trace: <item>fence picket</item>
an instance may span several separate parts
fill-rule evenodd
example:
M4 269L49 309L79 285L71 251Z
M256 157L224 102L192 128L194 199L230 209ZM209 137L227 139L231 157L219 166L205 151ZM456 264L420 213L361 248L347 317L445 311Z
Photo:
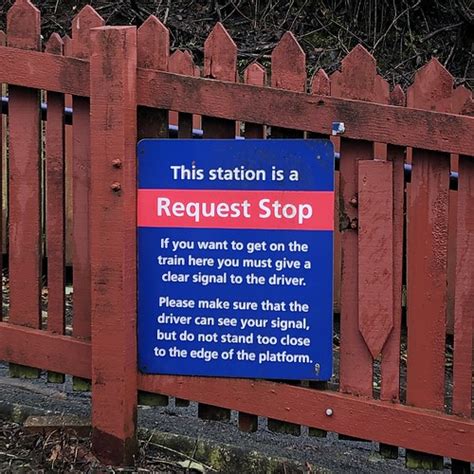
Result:
M341 305L340 325L341 329L340 344L340 391L372 397L373 385L373 360L359 328L358 296L359 296L357 271L358 265L358 238L357 234L358 218L357 208L358 192L358 160L372 160L374 153L374 145L367 142L349 140L342 138L340 142L340 180L341 198L340 221L342 253ZM388 101L388 85L377 75L375 59L359 44L342 60L341 71L334 72L331 76L331 92L333 96L382 103Z
M259 86L267 86L267 76L265 68L257 62L254 62L249 65L246 68L243 75L244 83ZM263 125L251 123L246 122L245 125L245 138L265 138L266 134L266 127Z
M3 254L7 254L7 216L8 208L7 195L8 197L6 182L8 175L6 168L6 147L3 146L6 142L6 137L5 116L0 112L0 197L1 201L0 208L1 215L0 220L0 268L1 288L2 290L0 296L0 322L4 319L3 310ZM6 46L6 36L4 32L0 30L0 46ZM0 84L0 89L3 96L5 87L3 84Z
M447 154L414 149L412 153L413 168L407 208L408 223L407 232L407 317L408 339L407 374L407 403L419 407L444 411L445 373L445 349L447 294L448 222L449 176L450 158ZM452 76L434 59L417 72L413 85L407 91L407 106L420 108L437 107L445 107L449 103L452 89ZM407 450L407 467L442 468L442 458Z
M139 27L137 34L137 63L139 67L168 71L169 49L169 31L156 16L152 15ZM169 136L168 127L168 111L146 107L138 107L137 116L137 120L138 140L145 138L166 138ZM139 392L139 402L141 405L158 406L166 406L170 403L168 396L160 394L155 394Z
M306 55L294 36L291 32L285 32L273 51L271 57L271 87L301 92L306 92L306 83L307 79L306 70ZM268 429L275 432L285 433L295 435L300 435L301 431L301 426L296 424L282 421L276 419L268 418ZM304 138L306 133L302 130L294 130L289 128L271 127L271 139L286 138ZM297 384L297 382L289 381L285 383Z
M254 62L248 65L244 71L243 76L244 83L259 86L265 86L267 82L266 71L264 67L257 62ZM239 412L238 415L238 423L240 431L249 432L255 432L258 428L258 416L249 413ZM249 123L245 123L245 130L244 137L247 139L264 139L266 135L266 130L264 125Z
M306 55L294 36L291 32L284 33L271 55L271 87L289 90L299 92L305 92L307 76L306 73ZM276 127L272 127L271 134L271 138L304 138L304 131Z
M91 224L92 334L94 343L92 347L92 392L93 450L103 463L118 465L132 465L138 449L136 435L137 399L136 284L136 152L137 129L136 98L137 42L136 27L102 27L91 30L91 169L94 178L91 183Z
M457 250L455 308L454 339L453 395L453 413L461 416L470 417L472 412L472 383L474 339L474 295L472 288L474 277L473 273L474 263L474 215L471 208L474 198L474 164L471 157L461 156L459 166L457 229Z
M9 228L9 243L10 308L9 323L36 328L41 328L41 313L40 300L41 278L41 178L39 95L37 90L29 89L10 85L9 92L9 187L10 191ZM40 11L28 1L16 1L7 14L7 45L14 48L40 50ZM12 365L10 369L11 376L37 377L39 372L35 369Z
M46 222L48 269L48 330L58 334L63 334L65 327L64 313L65 297L64 222L65 175L64 162L64 98L63 94L48 92L47 98L48 114L46 125L46 181L47 201ZM63 41L58 34L52 34L46 45L46 53L63 55Z
M235 82L237 75L237 47L223 25L219 22L215 26L207 38L204 45L204 69L203 73L205 77L224 81ZM230 120L216 118L203 115L202 120L203 138L235 138L235 122ZM230 410L201 403L198 406L198 413L200 418L212 420L230 420Z
M180 74L191 76L199 76L199 69L196 70L196 67L192 58L191 54L187 51L176 50L170 57L169 62L169 71ZM178 126L178 138L192 138L193 120L193 115L185 113L176 113L177 117L175 121ZM170 122L171 124L171 117Z
M335 202L335 220L333 250L334 259L333 300L333 313L339 313L340 303L341 250L341 236L338 224L339 204L339 183L340 177L337 169L334 176ZM318 69L313 75L311 79L310 91L312 95L326 96L330 96L330 79L326 72L322 69ZM308 427L308 435L316 437L327 437L327 431L318 428ZM309 381L308 386L320 390L328 390L328 382L317 382ZM334 143L334 137L328 137L328 135L307 132L307 138L314 138L325 139L329 138Z
M153 14L139 27L137 35L137 58L139 67L168 71L169 51L169 30ZM156 109L140 106L138 109L138 139L147 138L166 138L169 136L168 127L168 110Z
M400 381L400 352L402 305L402 274L403 266L404 212L405 201L404 180L404 165L405 149L401 147L388 146L387 154L388 158L393 164L393 293L393 329L389 335L383 349L381 364L381 382L380 399L395 402L399 401ZM390 104L400 106L405 106L405 95L403 89L398 85L390 92ZM385 451L389 457L395 457L394 452L398 453L398 448L382 447L381 452Z
M73 224L73 335L78 338L88 340L91 336L91 295L90 250L89 236L90 228L90 188L91 184L90 167L90 102L88 98L73 96L72 103L74 114L72 129L73 142L72 158ZM91 50L90 29L104 25L104 20L91 6L87 5L74 17L72 24L72 40L71 44L72 56L83 59L89 59ZM90 391L89 381L74 378L74 391Z
M47 96L48 113L46 125L46 220L47 257L48 307L47 327L49 331L58 334L64 334L65 328L65 176L64 145L64 95L48 91ZM64 43L58 33L53 33L47 43L45 49L46 53L62 55ZM48 372L48 381L52 383L64 383L65 378L63 374Z
M474 165L471 157L461 156L459 163L459 178L457 196L457 222L456 241L457 251L455 279L452 284L455 291L454 314L454 349L453 372L453 413L470 419L472 412L472 397L473 393L472 378L474 364L473 360L474 346L474 301L472 287L474 279L473 271L474 265L474 217L470 207L474 199ZM452 472L470 472L470 463L462 460L452 459Z
M378 358L393 327L393 211L392 204L393 200L392 163L387 161L364 160L358 162L358 188L359 192L358 201L358 243L359 247L358 270L358 299L359 329L374 360Z
M72 142L73 138L72 133L72 124L65 124L65 164L66 186L65 193L66 225L66 264L69 269L72 269L73 257L73 206L72 202L73 192L72 157ZM67 34L63 38L63 54L66 56L72 56L72 39ZM72 95L66 94L64 98L65 102L65 107L72 108ZM71 277L67 277L70 283Z

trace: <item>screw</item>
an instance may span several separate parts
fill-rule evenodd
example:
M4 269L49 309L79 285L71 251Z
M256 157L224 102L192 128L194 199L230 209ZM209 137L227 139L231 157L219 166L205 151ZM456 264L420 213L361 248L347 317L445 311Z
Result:
M316 375L319 375L320 371L320 367L321 368L319 363L316 363L314 366L314 368Z
M354 230L358 229L358 220L357 218L353 218L350 223L350 228Z
M332 125L332 135L334 136L342 134L345 132L345 127L344 122L333 122Z
M355 194L350 200L349 202L351 206L355 207L356 209L358 206L358 198Z
M115 168L120 168L122 167L122 163L120 159L114 159L112 162L112 166Z
M115 181L115 182L112 183L110 187L111 187L111 189L115 192L119 192L121 189L121 185L120 183Z
M325 411L326 416L330 417L331 416L333 415L333 410L331 408L327 408Z

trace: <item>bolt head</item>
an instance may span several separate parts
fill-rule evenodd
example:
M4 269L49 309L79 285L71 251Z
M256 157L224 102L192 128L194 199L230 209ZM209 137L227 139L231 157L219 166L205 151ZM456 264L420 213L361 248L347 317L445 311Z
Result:
M115 192L117 192L121 190L121 184L118 182L113 182L110 187L111 187L111 189Z
M333 410L331 408L327 408L325 412L326 416L332 416L333 414Z

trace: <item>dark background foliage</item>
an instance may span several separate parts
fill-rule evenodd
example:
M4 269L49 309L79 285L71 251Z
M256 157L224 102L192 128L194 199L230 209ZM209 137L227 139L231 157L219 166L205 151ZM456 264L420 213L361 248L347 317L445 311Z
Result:
M72 17L88 2L104 17L108 24L141 24L149 14L154 14L170 28L172 49L185 48L193 53L197 61L201 61L204 40L216 21L222 21L239 47L239 61L242 66L256 59L264 63L269 61L271 51L283 32L291 29L306 52L310 71L322 67L329 73L338 68L341 60L356 44L361 43L376 57L380 73L393 84L398 83L405 85L411 82L414 72L434 55L454 75L457 84L474 85L474 0L385 0L323 0L319 1L301 0L117 0L38 0L34 3L41 9L43 20L43 33L46 39L54 30L63 35L69 32ZM1 23L5 21L5 15L13 0L0 2Z

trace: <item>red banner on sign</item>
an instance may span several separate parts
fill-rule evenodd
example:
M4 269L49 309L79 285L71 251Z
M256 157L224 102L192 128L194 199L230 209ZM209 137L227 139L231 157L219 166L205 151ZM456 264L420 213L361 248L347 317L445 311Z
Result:
M292 191L258 190L247 191L239 190L187 190L165 189L140 189L138 193L138 227L238 228L245 229L313 230L334 230L334 193L327 191Z

